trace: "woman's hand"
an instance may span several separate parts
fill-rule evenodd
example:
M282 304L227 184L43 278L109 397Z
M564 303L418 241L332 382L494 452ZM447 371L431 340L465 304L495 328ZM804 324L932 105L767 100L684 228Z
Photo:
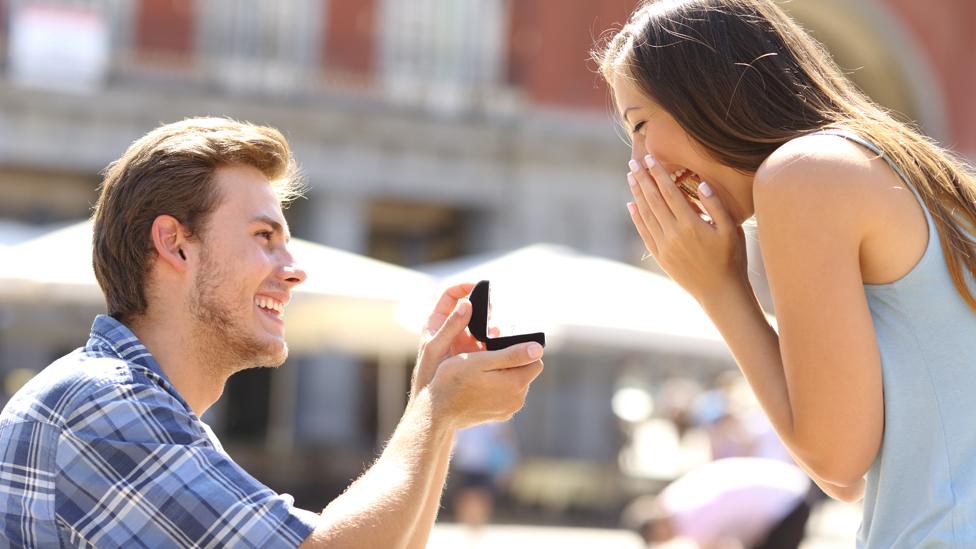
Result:
M704 181L699 187L699 195L708 218L695 208L671 179L668 173L649 155L645 157L645 167L632 159L630 163L631 170L627 177L635 201L627 205L632 219L648 251L671 278L700 301L718 292L727 291L730 284L748 284L746 252L743 230L732 219L720 200Z

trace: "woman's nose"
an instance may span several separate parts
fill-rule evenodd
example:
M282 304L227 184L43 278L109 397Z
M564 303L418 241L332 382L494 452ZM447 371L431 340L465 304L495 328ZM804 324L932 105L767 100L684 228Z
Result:
M637 139L634 139L631 149L631 159L636 161L639 163L643 163L643 159L647 152L643 144L643 142Z

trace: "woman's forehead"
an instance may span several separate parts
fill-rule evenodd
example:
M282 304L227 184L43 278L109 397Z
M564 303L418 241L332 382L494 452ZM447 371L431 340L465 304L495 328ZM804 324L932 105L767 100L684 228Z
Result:
M654 107L656 103L642 91L630 77L626 76L619 76L614 78L611 87L617 114L622 118L627 111L631 109L645 109Z

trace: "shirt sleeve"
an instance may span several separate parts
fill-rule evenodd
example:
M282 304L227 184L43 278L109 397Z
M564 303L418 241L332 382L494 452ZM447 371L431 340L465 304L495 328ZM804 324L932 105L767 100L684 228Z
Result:
M64 540L73 544L103 547L235 547L294 548L315 529L310 514L293 507L291 496L279 495L256 480L224 453L212 445L197 419L189 413L182 403L156 385L115 385L101 388L82 400L66 420L57 449L56 512Z

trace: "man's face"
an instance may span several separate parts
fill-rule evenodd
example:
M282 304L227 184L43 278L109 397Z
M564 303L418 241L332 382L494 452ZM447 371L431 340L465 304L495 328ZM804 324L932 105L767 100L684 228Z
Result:
M195 242L199 259L188 298L189 311L197 323L196 330L202 337L203 348L233 363L233 371L256 366L280 366L287 357L288 351L284 338L283 312L290 299L291 290L305 279L305 273L295 266L294 261L286 246L289 234L277 197L268 181L260 171L250 166L228 166L217 169L214 182L217 186L220 198L219 204L209 217L205 229Z

